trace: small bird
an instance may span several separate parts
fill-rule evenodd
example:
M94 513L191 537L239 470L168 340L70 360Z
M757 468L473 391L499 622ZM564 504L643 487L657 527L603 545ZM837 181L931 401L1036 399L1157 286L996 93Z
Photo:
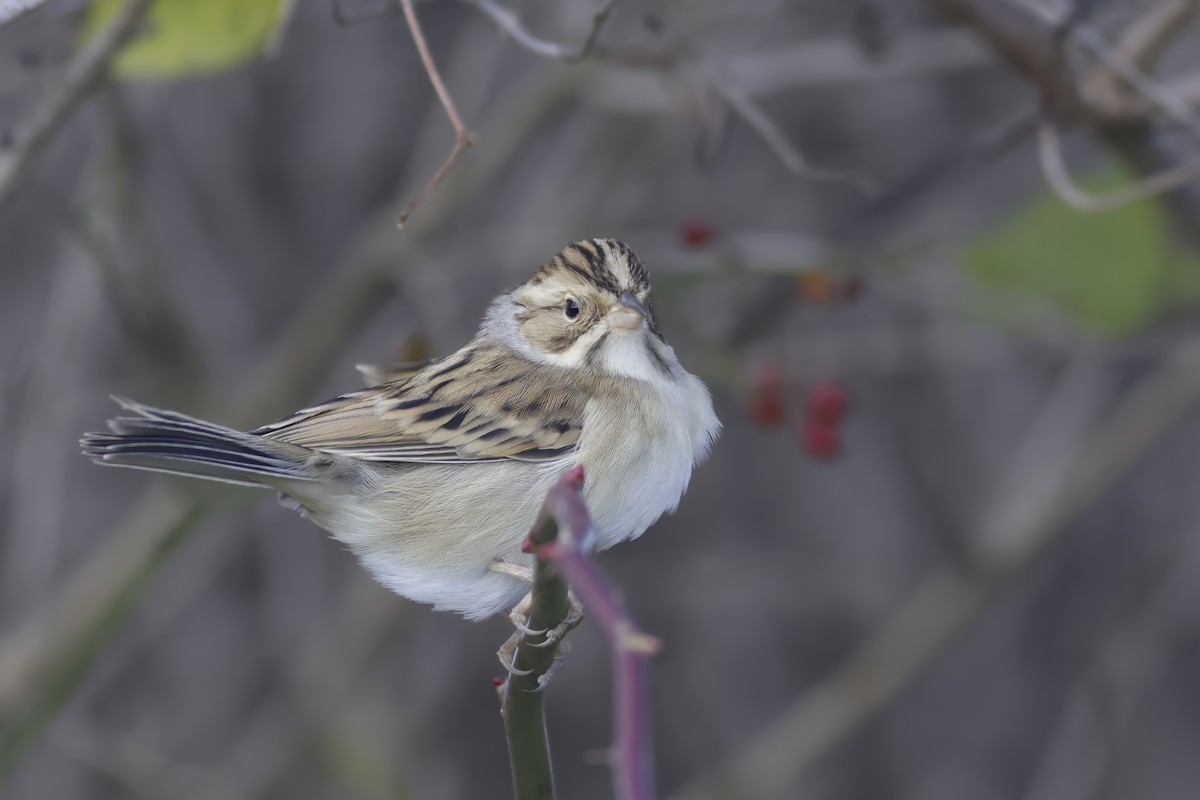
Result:
M454 354L416 369L363 371L384 381L302 410L247 433L118 398L127 413L108 422L112 433L87 433L81 441L84 452L98 463L172 473L279 491L281 500L349 546L378 581L404 597L477 620L510 608L527 592L532 557L520 551L548 490L566 470L582 464L586 477L584 497L593 519L598 550L639 536L664 513L675 511L695 466L705 459L720 429L707 387L683 368L662 335L651 311L648 271L628 246L614 239L590 239L568 245L525 283L493 300L474 339Z

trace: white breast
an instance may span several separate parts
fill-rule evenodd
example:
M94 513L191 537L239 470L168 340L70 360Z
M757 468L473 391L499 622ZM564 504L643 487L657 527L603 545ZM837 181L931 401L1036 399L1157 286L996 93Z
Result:
M585 498L597 528L599 550L638 536L664 513L674 512L688 484L694 466L704 460L720 426L713 410L710 395L701 382L685 372L678 380L632 381L619 397L596 398L587 407L578 457L585 469Z

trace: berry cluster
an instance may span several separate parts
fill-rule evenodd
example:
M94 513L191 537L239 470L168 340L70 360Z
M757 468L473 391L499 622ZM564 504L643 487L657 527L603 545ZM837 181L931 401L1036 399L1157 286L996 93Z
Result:
M804 417L798 432L798 444L812 457L819 460L831 460L839 454L841 447L840 425L849 407L849 397L844 387L839 381L829 380L812 385L804 398ZM759 368L749 400L748 410L751 417L757 424L766 427L775 427L783 424L787 415L787 396L783 370L776 364L766 364Z

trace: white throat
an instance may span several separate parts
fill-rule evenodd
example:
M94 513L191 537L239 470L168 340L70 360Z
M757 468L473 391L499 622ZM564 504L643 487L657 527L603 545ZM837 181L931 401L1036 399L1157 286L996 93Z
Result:
M657 384L667 383L671 382L671 375L663 370L659 359L673 366L675 359L669 347L658 342L647 342L645 329L638 331L611 331L603 343L601 354L602 367L605 372ZM649 348L657 346L660 352L658 358Z

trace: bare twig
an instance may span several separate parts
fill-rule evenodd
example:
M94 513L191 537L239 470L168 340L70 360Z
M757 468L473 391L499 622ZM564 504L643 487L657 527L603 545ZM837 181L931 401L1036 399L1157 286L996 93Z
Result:
M1184 145L1155 126L1149 114L1133 120L1122 112L1114 118L1106 115L1106 108L1087 103L1076 85L1062 80L1060 38L1053 29L1060 21L1057 14L1030 0L928 0L932 4L970 27L1014 68L1042 90L1043 97L1052 98L1050 110L1061 124L1082 124L1131 166L1136 175L1172 176L1162 200L1176 231L1200 248L1200 187L1176 176L1195 157L1194 141ZM1090 48L1131 90L1143 94L1154 108L1163 108L1193 131L1200 131L1200 127L1180 92L1149 77L1125 56L1113 50L1096 30L1074 23L1061 32L1061 36ZM1141 37L1141 52L1131 52L1142 64L1149 64L1162 43L1151 37ZM1170 26L1161 27L1163 37L1170 32Z
M617 800L643 800L653 796L653 752L647 717L649 706L646 658L659 652L662 645L657 638L640 631L621 603L618 594L585 554L591 549L594 535L587 509L582 500L583 467L576 467L548 494L546 509L559 523L559 536L533 549L541 560L550 560L561 573L606 634L612 651L614 682L614 743L609 753Z
M1140 179L1132 184L1101 195L1092 194L1079 187L1072 179L1062 157L1060 138L1056 126L1046 119L1038 128L1038 150L1043 172L1052 190L1070 207L1083 212L1106 212L1171 190L1200 177L1200 158L1179 165Z
M743 90L726 79L714 78L711 83L712 88L726 101L732 110L758 134L789 171L803 178L819 181L835 182L851 185L864 194L873 195L878 192L878 187L867 179L855 175L813 167L792 143L771 117Z
M613 657L614 693L614 743L608 754L618 800L647 800L654 795L652 746L648 728L646 657L660 651L659 640L640 631L622 606L613 588L586 556L595 543L592 524L582 497L583 467L577 467L565 474L547 495L541 518L529 536L528 547L538 558L529 623L537 632L519 637L512 664L519 672L510 676L499 689L518 799L553 797L550 766L543 713L543 688L557 660L557 640L548 647L544 632L561 624L568 614L567 583L595 617L609 639Z
M112 58L120 48L136 31L139 22L151 6L153 0L126 0L107 27L86 43L66 65L58 82L46 92L24 120L17 124L9 135L10 142L7 148L0 147L0 201L7 194L80 103L98 84Z
M604 23L617 0L605 0L595 12L586 38L582 46L577 50L569 50L564 45L542 39L534 35L522 24L518 15L511 10L492 0L465 0L487 16L503 31L522 47L540 56L570 62L583 60L589 55Z
M1148 75L1127 57L1109 44L1102 34L1091 26L1072 20L1065 33L1067 39L1090 52L1127 85L1179 122L1200 136L1200 117L1185 103L1176 96L1166 91L1156 79ZM1035 0L1004 0L1011 5L1023 9L1048 26L1055 27L1063 22L1058 12ZM1149 58L1162 42L1153 42L1154 46L1145 48L1145 55ZM1167 26L1157 34L1162 37L1175 30L1176 26Z
M708 80L711 87L759 136L792 173L807 179L848 184L867 195L875 194L879 190L873 183L863 178L832 170L826 170L812 166L777 125L739 84L727 77L714 75ZM590 54L600 30L616 0L606 0L595 13L587 39L579 52L570 52L562 45L536 37L525 28L516 14L493 0L465 0L489 17L520 46L540 56L570 62L582 60ZM613 53L610 58L618 63L621 57Z
M455 130L455 144L450 154L431 179L415 198L402 209L397 221L398 227L403 227L410 216L427 196L441 181L454 165L462 151L475 143L474 136L464 125L451 97L442 80L413 7L413 0L400 0L403 11L416 47L435 91Z
M711 800L728 796L748 800L773 797L875 715L943 652L953 637L984 608L985 603L1014 580L1067 531L1070 522L1108 490L1173 425L1200 400L1200 339L1179 343L1156 370L1133 388L1062 475L1056 491L1044 491L1041 506L1011 517L1013 530L992 530L989 540L1003 546L989 548L988 559L969 575L957 570L942 570L926 580L905 601L891 622L864 644L839 671L798 700L767 731L752 741L729 763L684 789L675 800Z
M1196 4L1190 0L1169 0L1161 4L1153 6L1127 26L1118 37L1115 48L1117 53L1135 68L1147 72L1152 71L1163 51L1195 15ZM1112 118L1143 116L1151 110L1151 104L1120 75L1104 62L1100 62L1083 81L1082 90L1090 103ZM1178 94L1177 87L1165 81L1162 89L1169 95L1180 98L1186 105L1187 100Z

